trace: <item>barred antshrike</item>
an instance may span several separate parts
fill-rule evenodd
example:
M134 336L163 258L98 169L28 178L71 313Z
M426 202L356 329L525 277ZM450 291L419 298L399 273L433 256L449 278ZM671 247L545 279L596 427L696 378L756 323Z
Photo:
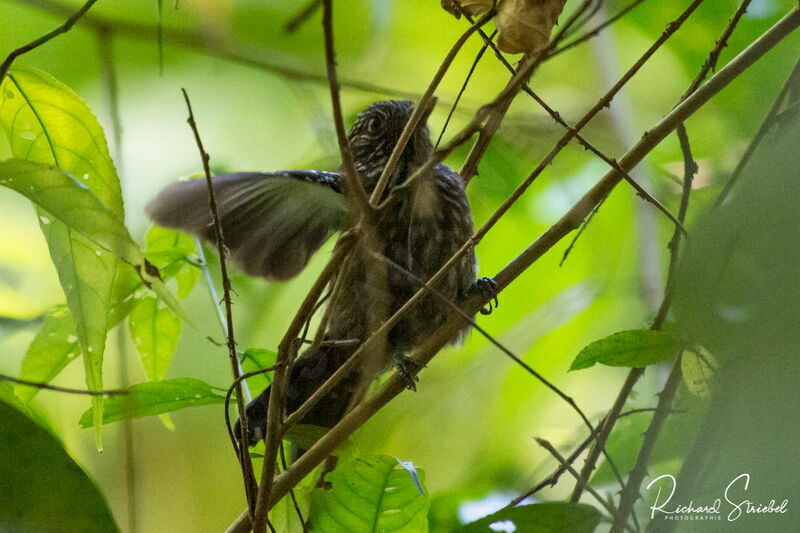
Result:
M421 286L409 274L427 281L473 234L473 220L461 177L442 163L407 186L396 189L427 161L433 150L427 126L428 109L405 148L387 187L396 200L376 215L372 246L356 246L339 274L339 287L332 295L325 341L317 349L298 358L292 367L287 394L287 411L293 412L336 371L381 322L374 315L381 308L387 317L399 309ZM245 273L284 281L299 273L313 254L334 232L348 228L354 220L347 201L343 167L337 173L306 170L237 173L215 176L213 184L225 242L232 259ZM359 178L368 194L372 192L415 106L411 101L379 101L358 115L348 137ZM212 241L215 234L205 180L189 180L167 186L147 207L147 213L159 225L186 231ZM372 367L379 372L396 362L413 388L413 378L405 355L444 322L452 310L444 300L428 293L389 332L381 354L372 354ZM476 281L475 253L469 249L435 287L446 298L458 304L473 290L492 291L495 284L488 278ZM303 418L302 422L331 428L344 414L360 381L363 368L347 376ZM253 445L265 435L269 388L247 406L249 445ZM374 251L395 263L375 260ZM350 343L333 343L337 340L357 340Z

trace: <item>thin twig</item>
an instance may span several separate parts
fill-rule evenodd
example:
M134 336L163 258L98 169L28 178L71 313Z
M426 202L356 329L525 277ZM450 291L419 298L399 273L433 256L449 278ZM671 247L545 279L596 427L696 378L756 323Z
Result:
M372 209L355 165L344 125L339 94L339 84L336 71L335 54L332 18L332 0L323 0L323 25L325 40L326 69L329 82L335 127L342 160L347 188L347 196L363 217L371 220Z
M93 390L88 390L60 387L41 382L36 382L13 377L8 375L0 374L0 381L5 381L17 384L33 387L40 389L72 394L86 395L91 396L101 396L124 395L130 394L127 389Z
M111 133L113 160L122 186L126 174L124 168L122 138L122 123L119 110L119 92L114 55L114 43L113 36L110 31L102 31L97 33L98 41L98 49L105 91L109 106L109 114L112 126ZM127 530L131 533L138 532L137 517L138 501L136 487L136 449L134 440L133 423L132 418L126 417L122 422L123 445L122 450L124 458ZM117 345L120 385L124 388L128 388L130 384L128 369L129 352L125 328L117 328Z
M405 148L423 115L430 112L430 106L434 104L434 92L460 50L464 44L472 34L491 19L496 11L492 8L465 31L451 48L434 75L425 92L417 104L402 132L386 164L370 197L370 202L374 205L378 205L391 176L394 172Z
M536 442L551 454L567 472L573 475L576 479L580 479L580 474L571 466L570 462L561 455L547 440L538 437L535 438ZM608 511L612 518L618 517L618 510L613 507L612 503L607 501L595 490L591 487L587 487L587 491ZM628 529L633 530L629 526Z
M75 23L95 4L97 0L88 0L79 10L74 12L65 22L53 30L23 46L16 49L9 54L0 66L0 84L2 82L15 59L20 56L35 49L49 41L55 37L70 30ZM70 9L71 14L73 9Z
M264 52L245 50L235 44L217 39L210 39L207 33L164 27L163 34L164 43L198 51L228 61L268 72L290 80L323 84L328 84L327 77L317 72L310 72L277 62L264 59ZM112 29L118 35L124 35L134 39L150 42L158 38L158 30L156 26L96 15L91 13L81 19L80 24L98 30L103 28ZM400 90L394 87L383 86L354 79L340 79L341 85L349 89L374 94L390 95L395 97L415 99L420 97L418 93ZM74 7L51 0L17 0L20 2L60 16L73 13Z
M302 9L288 20L284 28L287 33L293 33L297 31L303 23L304 23L312 16L313 16L322 4L322 0L310 0Z
M635 464L631 472L627 483L622 491L620 498L619 511L614 520L610 533L620 533L624 527L628 515L632 512L634 503L638 498L640 485L645 475L650 456L654 448L659 432L671 410L672 403L681 380L681 357L679 353L674 361L670 374L664 387L660 394L655 413L646 432Z
M304 533L308 531L308 525L304 519L303 515L300 509L298 501L295 494L294 489L290 489L289 494L293 504L296 514L297 515ZM286 459L284 446L283 445L279 447L281 464L284 471L288 468Z
M604 29L617 21L640 4L644 2L644 0L635 0L615 15L610 18L593 29L588 31L583 35L564 45L552 51L549 58L551 58L562 53L563 52L591 39L598 34Z
M188 94L184 88L182 91L189 114L187 121L191 128L201 157L205 174L209 197L209 206L213 219L215 239L219 256L223 290L223 300L225 304L227 331L227 344L234 380L236 384L237 404L240 421L241 437L241 442L248 442L247 420L240 377L238 356L236 352L236 346L232 316L231 293L231 285L227 270L226 257L226 248L219 213L217 207L209 163L210 156L205 150L196 124ZM241 449L238 457L243 474L248 506L252 514L257 489L251 463L246 451Z
M583 233L593 218L602 206L606 199L603 199L590 213L586 219L582 223L576 234L573 238L565 251L559 264L559 268L564 264L579 238Z
M778 113L792 85L797 82L794 80L800 80L800 60L798 60L768 112L755 135L742 156L733 172L723 187L721 192L715 201L714 206L716 209L724 202L750 160L756 149L774 123L774 120Z
M485 43L478 52L457 95L455 100L452 105L441 131L434 146L434 150L438 149L439 145L464 92L480 60L483 56L488 46L489 45ZM497 31L496 29L489 37L489 41L496 35ZM479 30L481 34L483 34L483 30Z

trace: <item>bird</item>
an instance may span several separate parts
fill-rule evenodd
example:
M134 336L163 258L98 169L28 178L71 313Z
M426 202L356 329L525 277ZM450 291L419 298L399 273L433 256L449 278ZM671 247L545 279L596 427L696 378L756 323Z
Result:
M407 182L427 162L434 150L427 124L432 105L422 115L388 180L386 196L392 200L374 214L371 244L355 245L338 274L337 286L327 303L329 318L323 341L296 359L290 373L286 399L287 414L294 412L351 356L385 318L394 313L420 289L419 279L427 281L474 235L473 219L463 180L456 171L441 162ZM231 259L244 273L277 281L290 280L302 270L316 251L334 234L351 228L357 219L343 165L337 171L293 170L270 172L238 172L214 176L212 181L224 242ZM301 423L331 428L343 417L363 382L396 365L411 389L416 388L413 361L407 355L446 320L452 310L446 299L457 305L477 291L496 303L496 286L490 278L476 279L477 266L473 247L468 248L435 287L440 297L427 292L390 330L382 346L365 365L346 376L302 418ZM347 136L357 177L367 194L372 193L416 105L407 99L375 102L358 114ZM187 180L168 185L144 209L156 225L187 232L214 243L215 232L205 180ZM270 391L269 387L246 406L249 446L257 444L265 435ZM462 341L467 331L467 325L451 342ZM491 312L491 304L481 312ZM375 261L378 254L386 261Z

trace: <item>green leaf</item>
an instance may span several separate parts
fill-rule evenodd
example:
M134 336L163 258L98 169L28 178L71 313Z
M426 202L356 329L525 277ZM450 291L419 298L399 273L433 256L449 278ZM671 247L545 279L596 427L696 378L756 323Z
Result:
M109 252L115 253L133 265L143 263L143 256L137 245L132 240L123 222L93 194L93 192L67 172L57 166L32 162L20 159L12 159L0 163L0 184L12 189L25 196L35 204L47 211L49 216L40 215L40 222L45 227L50 226L54 218L66 226Z
M196 252L194 239L188 235L170 230L157 226L152 226L148 231L145 238L146 246L145 254L148 260L158 268L163 279L175 278L177 282L177 294L180 299L185 298L192 290L199 276L199 269L188 261L189 257L193 256Z
M55 377L73 360L80 354L74 323L69 311L65 305L58 305L49 312L45 318L41 328L32 341L23 360L20 378L29 381L48 383ZM15 385L16 395L24 402L28 402L42 389L23 385Z
M680 342L675 338L660 331L648 330L628 330L615 333L588 345L577 355L569 371L587 368L599 363L611 366L644 367L655 363L674 355L680 347Z
M14 68L0 84L0 121L7 134L13 156L33 162L56 165L81 181L118 222L114 226L123 225L124 213L119 180L108 150L103 130L86 103L67 87L44 72L28 68ZM117 260L113 254L99 250L73 229L55 219L54 215L39 208L40 223L75 322L78 340L84 359L87 386L91 390L102 389L102 361L108 327L107 317ZM95 421L97 447L101 450L100 429L102 402L98 396L92 399L97 417Z
M133 418L157 415L170 412L189 407L224 403L225 399L224 395L216 393L210 385L200 380L192 378L178 378L167 380L142 383L131 386L128 394L109 396L104 399L104 408L103 425L126 418ZM82 414L79 424L85 428L92 426L93 415L92 408Z
M593 533L603 515L595 507L585 504L552 502L554 503L541 503L507 508L464 526L459 533L489 533L495 530L489 526L497 522L510 521L516 527L515 531L521 532L552 533L568 532L573 533Z
M308 424L297 424L290 427L283 438L289 441L301 449L306 450L310 449L313 445L329 431L329 428Z
M91 479L72 459L53 435L15 409L0 400L0 440L5 458L0 463L0 531L57 531L65 533L95 531L119 531L103 495Z
M347 531L353 533L380 532L384 533L405 532L428 532L427 512L429 505L428 497L421 495L408 472L394 457L379 455L371 455L341 463L327 478L332 484L332 490L315 490L312 494L312 503L310 519L313 530L323 533Z
M243 372L247 373L262 369L268 368L276 364L277 354L275 351L264 349L249 349L244 352L242 363ZM259 374L246 379L248 385L254 397L258 395L269 386L272 380L272 372L268 372Z
M157 299L148 296L140 299L131 312L129 319L129 326L131 337L141 356L142 365L149 380L154 381L162 380L172 358L181 333L182 325L180 318L167 308L159 308Z

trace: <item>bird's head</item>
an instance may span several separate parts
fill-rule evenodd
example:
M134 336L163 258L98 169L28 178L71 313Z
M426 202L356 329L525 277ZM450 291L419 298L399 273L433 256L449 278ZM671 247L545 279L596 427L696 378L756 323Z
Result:
M359 114L348 135L355 163L365 187L369 192L373 189L394 148L415 108L415 103L407 100L388 100L374 103ZM435 98L423 114L413 135L404 149L395 174L406 177L425 162L433 150L427 125L427 120L435 104Z

